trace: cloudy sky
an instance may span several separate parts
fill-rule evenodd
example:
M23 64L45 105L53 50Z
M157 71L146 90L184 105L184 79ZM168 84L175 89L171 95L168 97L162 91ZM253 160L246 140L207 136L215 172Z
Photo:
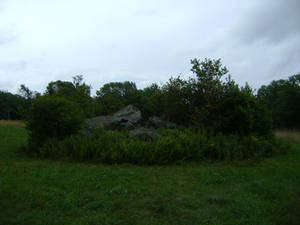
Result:
M73 76L82 74L87 84L92 84L93 93L105 83L115 81L134 81L140 89L154 82L165 82L172 76L181 75L186 78L190 75L190 59L195 58L221 58L223 65L227 66L233 78L242 86L247 81L254 89L275 79L285 78L300 72L300 0L147 0L35 0L0 0L0 89L16 93L21 83L34 90L42 92L50 81L65 80L71 81Z

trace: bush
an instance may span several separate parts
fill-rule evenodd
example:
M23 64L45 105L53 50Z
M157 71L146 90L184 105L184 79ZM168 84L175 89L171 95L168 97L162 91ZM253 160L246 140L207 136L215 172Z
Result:
M27 120L27 128L29 131L29 141L30 147L34 147L33 148L41 146L50 139L54 139L61 140L71 135L77 134L82 126L84 121L84 118L82 112L75 103L65 99L61 97L56 97L44 96L38 98L34 100L29 112Z
M275 139L264 139L252 136L248 137L242 137L235 135L225 135L221 134L213 135L213 133L203 129L199 130L183 129L185 130L159 130L161 138L155 141L143 141L130 137L127 131L104 131L100 129L91 136L86 136L74 135L63 140L59 140L56 138L47 141L39 150L38 155L51 158L66 158L81 161L90 161L106 163L129 163L142 165L167 164L179 161L223 160L235 160L248 158L269 156L279 152L278 144Z

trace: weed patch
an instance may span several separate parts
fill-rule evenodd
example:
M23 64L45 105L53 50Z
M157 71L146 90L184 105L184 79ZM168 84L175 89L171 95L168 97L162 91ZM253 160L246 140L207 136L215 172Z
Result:
M263 137L229 135L219 134L215 135L203 129L199 130L183 129L172 130L166 129L159 130L161 138L154 141L143 141L130 137L127 131L106 131L99 129L90 136L76 135L61 140L55 139L48 139L41 147L29 146L28 150L36 155L47 158L57 159L61 158L79 161L91 161L111 164L118 163L128 163L142 165L151 165L156 164L160 165L183 161L198 161L207 160L212 161L235 160L266 157L283 152L279 141L274 138L261 138Z

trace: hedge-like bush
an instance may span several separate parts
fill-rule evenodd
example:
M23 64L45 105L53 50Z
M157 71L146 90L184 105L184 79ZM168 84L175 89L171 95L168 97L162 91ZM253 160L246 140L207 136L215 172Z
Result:
M50 139L62 140L67 137L78 133L83 125L84 121L83 113L75 103L61 97L42 96L34 100L30 109L27 118L27 128L29 132L29 148L37 148L41 146L45 143Z

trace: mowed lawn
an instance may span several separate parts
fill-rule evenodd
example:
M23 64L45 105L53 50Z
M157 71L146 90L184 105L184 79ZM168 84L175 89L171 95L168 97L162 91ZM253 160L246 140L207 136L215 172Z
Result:
M131 165L110 165L54 161L28 157L18 151L18 147L26 142L26 130L21 127L7 127L0 127L0 225L7 225L15 224L22 225L62 225L67 224L84 225L126 224L130 225L175 224L185 225L202 224L216 225L220 224L245 225L268 225L272 224L285 225L293 225L300 224L300 144L295 142L288 154L274 157L263 160L255 160L235 162L199 163L184 163L180 165L142 167Z

